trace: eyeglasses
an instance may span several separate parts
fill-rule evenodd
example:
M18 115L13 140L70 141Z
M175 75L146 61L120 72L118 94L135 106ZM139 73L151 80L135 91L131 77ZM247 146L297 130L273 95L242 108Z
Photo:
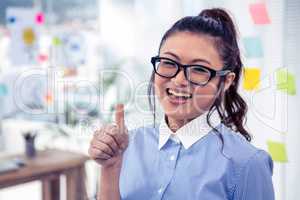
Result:
M182 69L183 67L185 77L188 81L196 85L203 86L204 86L213 78L217 76L224 76L230 72L230 70L221 70L217 71L201 65L184 65L177 62L169 58L161 57L157 56L151 58L151 62L153 65L155 73L162 77L168 78L172 78L176 76L179 72L181 67Z

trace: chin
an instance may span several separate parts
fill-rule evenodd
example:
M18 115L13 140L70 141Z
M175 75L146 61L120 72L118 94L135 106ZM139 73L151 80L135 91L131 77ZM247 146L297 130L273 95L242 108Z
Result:
M172 111L170 112L166 111L165 114L169 117L175 120L179 120L180 121L189 119L193 118L190 113L189 113L185 111Z

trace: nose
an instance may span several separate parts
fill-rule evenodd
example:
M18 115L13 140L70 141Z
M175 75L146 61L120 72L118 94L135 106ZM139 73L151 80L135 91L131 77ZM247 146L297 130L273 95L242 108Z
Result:
M185 71L181 69L177 75L170 80L177 86L188 86L189 82L188 84L188 81L185 76L184 72Z

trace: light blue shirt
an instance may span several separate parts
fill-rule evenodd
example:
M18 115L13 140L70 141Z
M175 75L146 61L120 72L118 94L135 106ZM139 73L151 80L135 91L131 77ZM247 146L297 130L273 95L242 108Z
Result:
M220 122L214 127L221 133L219 134L208 126L205 121L205 116L201 115L178 130L175 135L166 125L164 121L157 128L149 127L141 127L130 132L129 137L129 145L124 153L119 185L122 200L226 200L274 200L274 194L272 180L273 161L265 151L258 149L245 140L242 135L233 131ZM223 137L223 143L220 137Z

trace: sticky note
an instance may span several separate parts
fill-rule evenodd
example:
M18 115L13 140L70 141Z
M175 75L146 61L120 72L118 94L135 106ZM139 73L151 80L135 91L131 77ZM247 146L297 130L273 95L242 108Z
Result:
M48 55L43 54L39 54L41 55L38 55L38 59L40 62L44 62L48 60Z
M0 98L2 96L6 96L8 94L8 90L6 85L2 83L0 83Z
M263 57L263 51L261 39L258 37L245 37L244 39L243 37L243 42L245 49L246 57L251 58L258 58Z
M75 43L73 44L71 44L70 49L74 51L79 51L80 49L80 45Z
M251 90L258 89L260 85L260 81L261 71L259 68L244 68L243 86L244 89L247 90Z
M270 20L265 3L257 3L253 4L250 4L249 7L250 12L252 19L254 23L254 24L261 25L270 24L271 21Z
M36 36L34 30L31 28L25 28L23 31L23 39L24 43L28 45L32 45L35 41L36 40Z
M44 22L44 14L40 12L39 14L38 12L35 18L37 24L43 24Z
M75 68L66 68L64 71L64 77L73 76L77 75L77 69Z
M54 37L52 41L52 42L54 46L58 46L61 45L62 42L61 42L60 38L56 37Z
M16 17L15 16L11 16L7 18L7 22L10 24L12 24L16 22Z
M278 90L282 90L286 91L289 95L295 95L296 93L296 85L295 76L291 73L288 72L287 68L282 68L276 71L276 86Z
M268 148L268 150L271 156L274 161L281 162L283 163L288 161L287 157L285 144L278 142L269 141L267 142Z
M45 99L47 103L48 104L49 104L53 102L53 95L49 92L45 95Z

